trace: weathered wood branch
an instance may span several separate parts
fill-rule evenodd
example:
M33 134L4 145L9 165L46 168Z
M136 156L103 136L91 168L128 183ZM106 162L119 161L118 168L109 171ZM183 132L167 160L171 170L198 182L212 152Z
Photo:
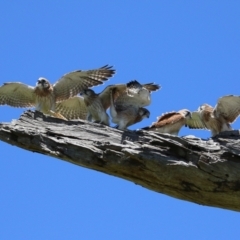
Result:
M151 190L169 195L173 197L205 205L240 211L240 138L239 131L235 131L227 132L207 141L191 136L181 138L174 136L154 133L150 132L122 131L101 125L82 121L67 121L45 116L39 112L27 111L21 116L19 120L15 120L10 123L0 123L0 140L27 150L40 153L64 160L68 162L116 176L133 182Z

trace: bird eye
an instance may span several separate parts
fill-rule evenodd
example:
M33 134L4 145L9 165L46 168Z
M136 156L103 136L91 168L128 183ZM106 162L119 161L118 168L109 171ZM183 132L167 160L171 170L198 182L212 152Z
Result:
M46 83L46 80L42 78L39 78L37 82L43 84L41 83Z

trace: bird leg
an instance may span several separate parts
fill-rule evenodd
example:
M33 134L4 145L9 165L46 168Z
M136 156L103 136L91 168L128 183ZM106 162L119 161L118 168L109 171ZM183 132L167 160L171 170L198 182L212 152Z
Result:
M88 111L86 118L87 121L92 122L93 122L92 117L92 116Z

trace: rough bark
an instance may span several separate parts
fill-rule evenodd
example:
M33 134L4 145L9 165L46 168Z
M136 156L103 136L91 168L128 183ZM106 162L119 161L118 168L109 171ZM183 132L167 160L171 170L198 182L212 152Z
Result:
M226 132L212 139L206 140L200 139L193 136L179 137L169 135L143 131L122 131L98 124L91 123L84 121L67 121L45 116L39 112L27 111L21 116L19 120L15 120L10 123L0 123L0 140L30 151L37 152L57 158L88 168L129 180L148 189L174 197L203 205L218 207L236 211L240 211L240 140L239 131Z

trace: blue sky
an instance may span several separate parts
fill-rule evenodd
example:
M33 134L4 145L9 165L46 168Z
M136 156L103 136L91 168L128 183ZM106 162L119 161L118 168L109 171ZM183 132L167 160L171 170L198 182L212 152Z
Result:
M155 82L161 85L162 89L152 95L152 104L148 108L151 113L150 118L132 127L134 129L148 125L164 112L185 108L196 110L201 103L208 103L214 106L219 97L230 94L240 95L239 84L240 74L239 70L240 56L240 20L239 15L240 3L236 1L155 1L147 2L131 1L44 1L0 1L0 67L0 84L10 81L20 81L34 86L40 76L47 78L53 83L67 72L79 69L90 69L109 64L116 68L117 74L105 85L94 88L98 93L108 84L123 83L136 79L142 83ZM185 239L238 239L240 233L239 226L240 215L236 212L189 203L150 191L131 182L81 167L43 155L31 152L0 142L1 155L0 160L0 239ZM19 117L24 110L0 106L0 122L8 122ZM192 134L204 138L211 136L209 131L194 131L186 128L181 130L180 135ZM240 119L233 124L234 129L240 129Z

